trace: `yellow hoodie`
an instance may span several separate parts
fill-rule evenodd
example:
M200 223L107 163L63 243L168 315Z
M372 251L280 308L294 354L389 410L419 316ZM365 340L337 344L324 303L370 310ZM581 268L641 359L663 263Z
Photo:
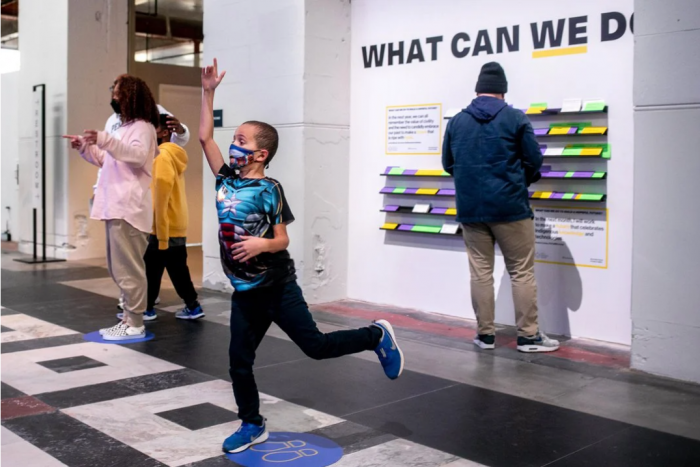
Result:
M178 237L186 237L188 222L188 211L185 187L184 173L187 167L188 159L187 152L175 143L166 142L159 146L160 154L154 159L152 184L154 221L153 233L157 238L160 251L167 249L169 238Z

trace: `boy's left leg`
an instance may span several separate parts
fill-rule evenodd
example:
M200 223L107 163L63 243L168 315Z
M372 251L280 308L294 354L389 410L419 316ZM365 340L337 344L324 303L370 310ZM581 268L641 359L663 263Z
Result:
M396 342L393 330L390 324L384 320L375 321L371 326L353 330L337 331L325 334L319 330L313 318L303 297L302 291L295 281L282 286L282 292L277 300L273 305L273 320L301 349L308 356L317 360L335 358L364 351L372 350L376 352L388 377L395 380L401 373L403 369L403 355Z

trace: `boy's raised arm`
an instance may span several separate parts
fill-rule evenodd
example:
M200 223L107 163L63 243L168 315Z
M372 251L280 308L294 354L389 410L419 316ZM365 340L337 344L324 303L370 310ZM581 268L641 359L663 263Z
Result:
M213 117L213 105L215 90L225 75L225 70L219 76L217 61L215 57L213 66L209 66L202 68L202 73L201 77L202 85L202 102L200 119L199 138L204 152L210 167L215 176L218 174L225 162L220 150L213 139L213 130L214 126Z

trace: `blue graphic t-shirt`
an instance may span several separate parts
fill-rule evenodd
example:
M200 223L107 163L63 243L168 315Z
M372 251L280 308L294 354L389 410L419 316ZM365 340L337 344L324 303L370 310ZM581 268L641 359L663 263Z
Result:
M296 279L294 263L287 250L274 253L264 253L244 263L233 259L233 245L241 241L241 236L249 236L274 239L273 226L279 224L289 224L295 220L286 200L282 187L279 182L270 178L254 179L240 178L236 171L224 164L216 180L217 195L216 200L220 228L219 232L220 252L223 269L236 291L241 292L257 288L290 282Z

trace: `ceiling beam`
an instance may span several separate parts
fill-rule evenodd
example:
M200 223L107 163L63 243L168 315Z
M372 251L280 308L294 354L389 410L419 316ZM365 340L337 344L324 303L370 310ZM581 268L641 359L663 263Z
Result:
M201 22L181 19L177 18L169 18L170 28L170 37L177 39L186 39L198 42L203 40L203 26ZM143 14L137 12L135 24L136 34L144 34L160 36L164 37L168 36L168 19L163 16L154 16Z

